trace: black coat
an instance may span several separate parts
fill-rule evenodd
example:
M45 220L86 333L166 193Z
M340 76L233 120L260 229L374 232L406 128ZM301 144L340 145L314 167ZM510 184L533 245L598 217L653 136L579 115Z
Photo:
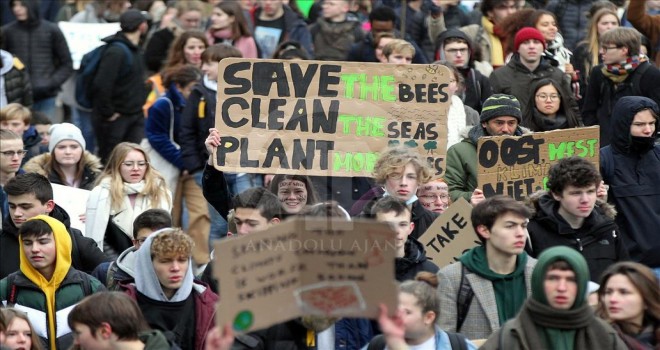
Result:
M93 239L83 236L79 230L70 227L70 219L68 213L60 207L56 205L49 215L63 223L71 237L72 243L72 266L77 270L90 273L101 263L109 260L99 248ZM19 256L20 245L18 239L18 229L11 220L3 220L3 228L0 234L0 279L5 277L11 273L19 270L20 261Z
M31 81L33 97L36 101L56 96L61 86L73 73L73 65L70 52L65 38L62 32L56 24L40 18L39 9L39 3L35 1L22 1L28 10L28 19L24 21L15 21L2 27L2 32L4 37L2 49L11 52L14 56L18 57L27 68Z
M203 195L207 202L226 220L229 210L232 209L231 199L228 187L223 173L212 166L207 164L203 169L202 184Z
M19 59L12 56L9 52L4 51L0 54L0 58L2 61L2 67L0 67L0 73L4 75L5 83L4 87L7 99L7 103L18 103L29 108L33 103L32 89L29 75L25 66Z
M545 249L556 246L567 246L578 250L584 257L588 263L591 281L599 281L602 272L608 267L616 262L629 260L629 256L613 218L616 213L608 203L597 203L590 216L586 218L582 227L578 229L571 229L567 222L557 214L558 203L549 193L538 192L529 197L536 213L530 220L528 225L529 239L526 249L530 256L537 258Z
M209 133L209 129L215 127L216 96L217 92L205 87L202 82L195 85L182 112L180 137L181 156L184 167L190 174L203 169L209 156L204 143ZM203 117L199 115L199 106L202 101L205 105Z
M422 244L415 239L409 238L405 244L405 256L401 258L396 258L395 263L395 275L397 281L401 282L414 279L418 272L424 271L433 273L434 274L438 272L439 268L426 257L425 250Z

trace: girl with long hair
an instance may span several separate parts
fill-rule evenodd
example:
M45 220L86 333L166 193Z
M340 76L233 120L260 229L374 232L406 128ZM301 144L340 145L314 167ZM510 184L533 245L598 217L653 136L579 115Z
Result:
M309 177L302 175L285 175L279 174L274 176L270 183L270 191L276 195L280 201L282 207L287 215L292 215L297 214L303 210L308 205L316 204L317 198L314 187Z
M4 338L0 344L5 348L13 350L19 349L30 350L42 350L43 347L37 334L31 324L26 313L13 308L8 308L0 310L7 326L5 331Z
M578 116L575 112L568 104L569 99L568 92L563 90L561 85L552 79L545 78L537 81L532 85L531 89L533 92L530 96L526 109L523 114L522 126L526 127L535 132L548 131L559 129L575 128L580 126Z
M258 58L258 52L256 43L252 36L242 9L236 2L219 2L213 9L209 22L209 28L206 32L207 39L211 45L220 43L224 43L233 46L239 50L244 58Z
M133 222L137 216L147 209L163 209L169 212L172 208L172 194L167 188L164 178L150 166L148 156L142 147L134 143L122 142L115 147L109 157L108 163L103 172L97 179L96 186L91 192L87 202L86 229L87 236L93 238L108 257L115 258L126 249L132 246L133 230Z
M609 321L616 330L630 350L645 350L660 349L660 282L652 270L644 265L633 262L619 262L609 267L603 274L600 281L600 288L598 292L600 302L597 311L599 316Z

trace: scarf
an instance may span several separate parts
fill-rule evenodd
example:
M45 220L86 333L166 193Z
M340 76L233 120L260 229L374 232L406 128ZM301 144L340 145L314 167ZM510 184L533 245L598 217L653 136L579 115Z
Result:
M504 53L502 43L499 36L497 35L495 26L487 17L482 17L482 25L484 29L488 35L490 39L491 45L491 59L490 61L493 67L498 67L504 65Z
M560 129L565 129L569 127L567 119L563 114L556 113L554 118L548 116L542 113L535 107L533 109L533 116L534 122L539 130L535 131L548 131Z
M215 31L211 30L207 31L206 34L208 42L212 44L225 43L229 45L233 45L233 33L231 28L224 28L226 29L215 30Z
M614 64L608 64L604 65L601 69L602 73L609 79L615 83L621 83L626 80L630 73L634 72L635 69L642 63L648 61L648 57L642 54L629 57L624 61Z

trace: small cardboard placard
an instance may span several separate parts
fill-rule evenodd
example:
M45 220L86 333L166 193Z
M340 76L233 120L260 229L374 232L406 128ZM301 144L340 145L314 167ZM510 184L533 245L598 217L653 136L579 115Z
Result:
M387 224L364 220L348 221L334 219L294 218L263 231L236 238L227 238L215 244L214 272L219 284L221 298L216 316L219 325L232 324L235 330L242 332L254 331L304 315L316 315L326 317L361 317L377 319L379 303L387 304L389 310L395 310L397 303L397 289L394 271L395 251L395 234Z
M479 239L472 226L471 219L472 206L463 198L458 199L444 213L440 215L424 233L418 239L425 247L427 257L440 268L455 262L467 250L481 244Z
M214 166L220 171L274 174L297 174L327 176L371 176L380 152L390 145L405 145L414 148L426 158L438 177L443 175L447 144L447 113L450 103L448 89L451 73L446 67L439 65L399 65L376 63L247 59L230 58L220 61L218 79L219 83L215 124L220 133L221 143L214 153Z
M477 148L478 166L478 188L482 189L486 197L501 194L520 200L532 193L546 188L548 172L551 166L561 159L572 156L577 156L589 159L599 170L599 126L533 133L518 137L508 136L484 137L479 139Z

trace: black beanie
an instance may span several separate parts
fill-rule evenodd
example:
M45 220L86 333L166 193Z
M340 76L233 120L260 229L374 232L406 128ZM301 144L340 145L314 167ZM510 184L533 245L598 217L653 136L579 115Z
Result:
M499 94L494 94L488 98L483 104L482 111L480 117L480 122L486 122L491 119L502 116L510 116L517 119L520 124L522 121L522 115L519 101L513 95Z

